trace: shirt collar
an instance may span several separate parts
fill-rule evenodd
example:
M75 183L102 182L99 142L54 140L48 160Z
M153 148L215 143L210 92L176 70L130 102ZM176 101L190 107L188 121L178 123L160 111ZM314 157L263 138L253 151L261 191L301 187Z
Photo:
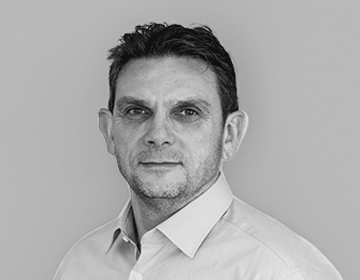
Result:
M202 243L211 230L227 210L233 199L232 193L226 181L225 176L221 173L215 184L194 200L188 204L169 218L155 228L162 233L176 246L189 257L193 258ZM122 233L134 243L135 237L135 228L132 208L130 199L124 207L119 216L119 226Z
M168 239L190 258L193 258L201 244L212 229L229 207L233 199L232 193L222 172L214 185L198 197L172 216L157 226L157 229L163 233Z
M119 228L121 229L121 233L128 238L135 244L136 237L135 239L136 232L135 223L135 222L132 209L131 200L129 199L126 203L124 207L119 216Z

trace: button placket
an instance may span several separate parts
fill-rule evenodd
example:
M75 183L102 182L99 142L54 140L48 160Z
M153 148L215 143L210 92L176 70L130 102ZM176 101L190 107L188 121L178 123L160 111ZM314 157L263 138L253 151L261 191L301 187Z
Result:
M144 278L142 274L137 272L136 272L134 276L134 279L137 280L143 280Z
M163 249L164 245L164 241L166 241L166 237L159 232L155 230L151 230L143 236L142 241L142 248L141 253L134 267L130 274L129 280L144 280L144 276L148 271L148 269L151 269L156 262L156 258L158 257L159 252Z

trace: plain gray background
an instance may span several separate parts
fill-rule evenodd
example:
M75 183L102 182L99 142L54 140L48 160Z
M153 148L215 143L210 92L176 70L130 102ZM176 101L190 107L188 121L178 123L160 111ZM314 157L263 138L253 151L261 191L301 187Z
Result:
M74 242L91 230L117 216L128 196L126 184L119 173L114 159L107 153L101 133L98 129L97 112L102 107L106 107L108 95L107 75L109 63L105 59L108 49L114 46L122 34L133 30L135 25L152 21L184 24L201 23L209 25L232 56L236 65L241 106L251 116L248 132L235 159L224 166L224 171L235 194L243 200L278 219L316 245L334 264L346 279L357 279L360 256L359 223L360 147L360 7L358 1L311 1L291 0L269 1L237 0L231 1L164 1L157 0L147 1L2 1L0 3L0 115L1 134L0 143L0 249L0 279L51 279L61 259Z

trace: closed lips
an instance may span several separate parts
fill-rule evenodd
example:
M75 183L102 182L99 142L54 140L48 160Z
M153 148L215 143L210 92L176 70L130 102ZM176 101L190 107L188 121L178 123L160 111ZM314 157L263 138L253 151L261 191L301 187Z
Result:
M141 164L146 165L162 166L163 165L177 165L181 163L179 162L169 162L163 161L165 162L141 162Z

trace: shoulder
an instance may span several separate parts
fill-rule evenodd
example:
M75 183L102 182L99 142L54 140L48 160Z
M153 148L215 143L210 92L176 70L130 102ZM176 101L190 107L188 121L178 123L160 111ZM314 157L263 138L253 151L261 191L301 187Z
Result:
M65 272L66 270L70 270L75 271L82 270L81 267L85 268L87 266L92 263L93 264L97 262L96 260L99 256L103 256L107 251L110 248L113 237L118 221L118 219L115 219L95 229L83 237L74 244L67 253L64 257L59 266L55 275L54 280L61 279L61 277Z
M235 239L240 238L245 238L249 244L266 253L267 256L286 268L290 274L297 274L306 275L305 279L342 279L340 275L331 263L315 246L305 239L294 232L282 223L236 198L235 197L228 210L222 218L222 222L230 229Z
M115 219L104 224L90 232L75 243L72 247L69 252L73 251L74 250L79 250L84 249L89 247L93 247L97 249L98 250L106 252L108 249L110 247L114 232L118 223L118 218Z

